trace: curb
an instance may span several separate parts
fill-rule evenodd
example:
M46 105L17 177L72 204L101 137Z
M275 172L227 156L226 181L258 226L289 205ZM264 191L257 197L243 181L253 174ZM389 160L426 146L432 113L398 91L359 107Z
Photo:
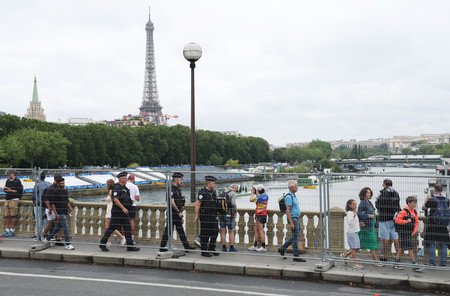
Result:
M0 250L0 258L44 260L77 263L100 264L122 266L132 266L148 268L220 273L251 276L278 277L292 280L315 281L323 280L338 283L367 284L382 288L390 288L401 287L424 291L432 290L446 292L450 291L450 277L444 277L444 279L426 278L422 275L395 274L391 273L357 270L340 267L333 267L326 271L316 271L313 266L265 264L237 262L233 262L221 260L208 260L200 258L189 258L185 257L165 259L159 259L154 256L141 256L137 254L92 252L79 252L48 249L37 252L3 246Z

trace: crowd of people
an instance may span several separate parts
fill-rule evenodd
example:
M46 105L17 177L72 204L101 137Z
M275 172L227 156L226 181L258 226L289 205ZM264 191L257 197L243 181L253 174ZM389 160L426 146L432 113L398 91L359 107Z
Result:
M402 210L400 206L400 197L397 191L392 187L393 183L391 179L384 179L383 187L374 205L371 201L373 194L372 190L367 187L362 188L359 194L360 201L359 206L355 199L349 199L346 204L347 240L349 247L348 251L339 255L344 259L352 257L353 267L360 269L365 267L356 260L359 249L369 250L376 266L384 266L383 262L388 261L388 255L393 243L395 248L394 269L404 269L401 265L401 256L407 251L414 271L418 272L423 270L417 263L415 259L416 246L419 223L419 218L417 210L418 197L408 196L405 201L406 205ZM448 228L450 215L448 198L443 195L443 186L439 184L434 184L434 195L428 195L421 209L427 212L429 217L423 244L428 247L429 259L428 265L436 266L436 256L435 247L437 243L441 246L439 266L446 266L448 244L450 240ZM382 257L378 258L377 253L379 247L376 229L378 229L378 237L382 242Z
M417 209L417 198L411 195L406 198L406 206L402 209L400 205L400 194L393 187L392 179L384 179L383 188L373 204L373 191L368 187L362 188L359 193L359 203L354 199L349 199L345 206L346 213L348 250L340 255L348 265L350 261L355 269L365 268L357 259L360 249L369 250L375 266L384 266L393 243L395 248L394 269L404 269L400 264L402 255L407 251L415 272L423 269L417 265L415 257L419 220ZM218 195L215 189L216 180L215 176L205 176L205 187L200 189L195 206L195 215L193 223L200 223L200 234L194 243L201 248L201 256L208 257L219 256L220 252L215 249L219 233L223 252L239 252L235 247L235 228L237 213L236 193L240 187L236 184L232 184ZM140 199L139 188L134 184L135 176L122 172L117 175L118 183L111 179L107 181L108 194L103 200L107 202L105 217L105 231L98 248L106 252L111 244L111 234L120 240L120 245L126 245L128 251L139 251L134 239L136 210L136 204ZM74 250L70 237L67 216L73 214L64 180L61 175L54 175L54 183L50 185L45 182L45 174L41 174L40 181L34 187L32 198L35 207L34 212L37 221L34 237L39 237L39 224L44 226L42 233L45 242L65 245L66 250ZM440 245L440 266L446 266L447 250L450 239L447 227L450 219L449 200L443 194L443 186L437 183L434 187L434 194L427 197L421 209L428 212L428 220L424 242L429 251L429 265L436 266L436 247ZM172 218L167 220L160 244L160 252L165 252L174 227L186 251L195 249L187 240L183 227L185 199L181 192L183 173L176 172L172 174L171 196L171 207L166 216ZM299 201L297 196L298 186L296 180L290 180L287 185L289 192L285 196L287 226L291 229L291 236L287 238L278 250L279 254L286 259L285 252L291 244L294 262L306 262L299 255L298 245L301 231L301 214ZM259 184L251 189L250 201L256 204L254 216L255 223L253 245L247 250L259 252L267 252L264 228L268 218L267 209L269 198L263 184ZM23 192L23 186L12 170L7 170L8 179L3 189L6 194L4 208L5 230L1 237L14 236L18 204ZM64 233L65 243L60 242ZM379 240L383 241L379 250ZM229 244L227 249L227 232Z

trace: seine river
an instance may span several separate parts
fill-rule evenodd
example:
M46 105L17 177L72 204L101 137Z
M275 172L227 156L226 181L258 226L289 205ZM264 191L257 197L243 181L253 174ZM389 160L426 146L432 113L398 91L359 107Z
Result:
M407 168L385 167L374 167L364 174L347 178L343 181L337 182L331 182L329 185L330 199L329 198L330 207L336 207L345 208L346 201L351 198L355 199L359 202L358 195L360 190L364 187L370 187L374 193L374 201L382 188L382 182L386 177L390 177L393 181L393 187L400 193L402 205L405 205L405 200L407 196L414 195L418 197L418 204L421 205L426 197L424 189L428 187L428 181L434 173L434 168ZM278 209L278 200L287 190L287 179L260 182L238 182L238 185L249 190L252 186L260 183L264 184L266 191L269 196L269 209ZM318 211L320 208L320 190L318 185L316 189L307 189L300 187L297 196L299 199L302 211ZM157 190L141 191L141 200L140 204L149 205L157 205L166 204L165 189L159 189ZM244 191L239 194L237 201L239 208L255 208L254 204L249 201L249 193ZM102 196L92 196L77 199L80 201L89 202L101 202ZM186 196L186 200L190 200L190 187L182 187L182 193ZM232 183L222 183L215 186L218 192Z

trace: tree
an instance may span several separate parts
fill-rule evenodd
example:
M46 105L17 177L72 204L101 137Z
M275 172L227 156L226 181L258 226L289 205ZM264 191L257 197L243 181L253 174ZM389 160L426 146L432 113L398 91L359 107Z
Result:
M226 162L225 166L228 168L229 167L235 168L239 168L239 160L234 160L231 158Z
M3 159L5 159L7 164L12 167L19 166L21 162L25 159L25 149L20 140L18 136L14 134L12 134L2 139L0 143L1 150L3 151Z

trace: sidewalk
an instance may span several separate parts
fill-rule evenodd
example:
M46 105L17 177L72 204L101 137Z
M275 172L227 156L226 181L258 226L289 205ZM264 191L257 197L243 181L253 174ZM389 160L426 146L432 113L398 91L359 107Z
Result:
M39 251L30 251L31 246L41 244L26 237L16 236L12 238L6 238L0 242L0 258L32 259L73 262L75 263L104 264L193 271L212 272L251 276L259 276L311 281L325 281L349 284L361 284L379 287L394 288L410 288L416 290L450 292L450 271L434 270L428 270L418 273L407 267L403 270L395 270L389 265L378 267L364 263L365 269L358 270L346 265L342 262L335 262L335 266L325 271L317 270L315 265L321 262L316 255L306 254L302 256L308 261L304 263L293 262L292 258L283 259L275 249L263 254L250 251L242 247L238 247L239 253L223 253L218 256L208 257L202 257L199 250L187 253L179 258L157 259L159 248L156 243L142 244L136 244L142 249L137 252L127 252L126 248L113 243L109 252L102 252L98 247L98 240L75 238L72 243L76 250L67 250L62 246L55 246Z

